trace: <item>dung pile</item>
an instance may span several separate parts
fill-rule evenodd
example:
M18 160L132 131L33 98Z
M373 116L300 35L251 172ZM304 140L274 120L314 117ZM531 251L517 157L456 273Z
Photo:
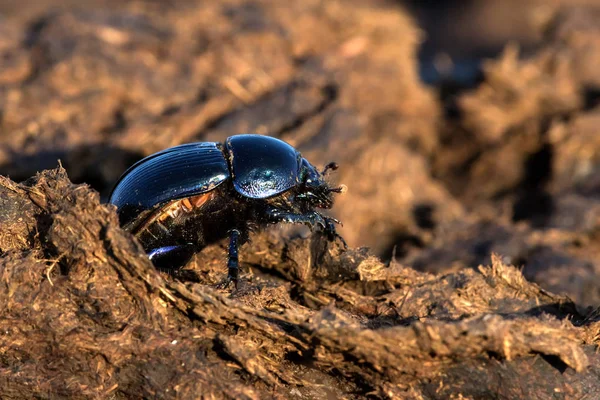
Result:
M367 395L386 398L447 398L452 392L478 398L492 396L528 398L566 392L570 397L599 392L596 346L599 322L581 317L570 300L550 293L525 280L520 272L495 257L492 265L445 275L421 273L394 263L386 266L364 249L341 250L316 236L285 241L275 232L264 232L243 248L241 256L244 261L240 289L232 294L215 290L213 281L224 275L224 247L213 245L185 269L195 280L180 280L155 270L135 240L118 227L115 208L100 203L98 194L85 185L72 184L61 167L43 172L19 185L3 177L0 183L0 270L2 286L0 299L2 325L0 382L4 398L272 398L357 398Z
M525 50L511 44L497 57L485 62L480 79L468 87L431 88L419 81L417 54L423 34L408 13L394 2L353 0L282 2L268 0L182 1L119 1L23 0L23 8L0 4L0 204L0 385L3 398L365 398L599 398L597 344L599 335L600 273L600 182L599 99L600 22L595 5L546 7L538 20L541 41ZM154 270L136 240L119 228L114 210L104 203L114 182L129 165L154 151L190 141L221 141L230 135L249 132L268 134L288 141L317 166L335 160L341 165L333 179L350 187L331 212L345 224L341 232L352 247L347 251L320 239L275 229L257 234L241 249L242 275L240 290L229 292L215 289L225 273L225 243L207 247L182 270L168 274Z

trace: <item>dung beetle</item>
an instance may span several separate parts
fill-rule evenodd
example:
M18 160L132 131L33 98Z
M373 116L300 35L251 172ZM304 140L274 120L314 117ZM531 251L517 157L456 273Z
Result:
M320 172L288 143L272 137L252 134L230 136L224 143L212 142L189 143L167 149L146 157L129 168L119 179L112 191L109 202L116 206L121 226L138 238L154 265L161 269L180 267L205 246L229 236L228 275L223 285L227 286L231 281L237 286L238 272L238 246L248 240L249 232L264 226L281 222L306 225L323 231L330 242L339 237L345 247L345 242L335 230L336 219L321 214L317 209L330 209L334 203L332 193L343 193L346 186L331 187L325 178L328 171L337 169L337 163L330 163Z

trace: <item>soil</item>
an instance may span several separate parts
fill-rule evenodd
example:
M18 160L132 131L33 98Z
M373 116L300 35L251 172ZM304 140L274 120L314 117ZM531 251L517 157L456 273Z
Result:
M600 117L600 5L593 1L559 2L535 13L531 27L540 40L528 40L526 51L511 43L468 79L454 70L435 86L422 84L418 55L423 33L407 9L394 2L351 0L281 2L271 1L91 1L82 4L71 1L22 1L22 7L0 6L0 311L0 386L2 399L185 399L484 398L562 399L599 398L600 278L600 143L597 133ZM319 234L277 227L257 233L241 249L242 274L238 290L216 288L226 273L226 242L208 246L180 271L164 272L154 269L137 240L119 227L114 207L105 203L117 177L133 162L163 148L191 141L222 141L229 135L248 132L267 134L287 140L318 166L334 160L341 166L333 178L349 187L330 212L345 224L340 232L351 248L328 242Z

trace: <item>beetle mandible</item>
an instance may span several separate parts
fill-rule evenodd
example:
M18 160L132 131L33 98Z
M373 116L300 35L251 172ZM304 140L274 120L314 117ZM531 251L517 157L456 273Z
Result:
M212 142L189 143L164 150L149 156L131 166L119 179L112 191L109 202L116 206L121 225L138 238L155 266L162 268L181 266L205 246L229 236L228 273L225 286L232 282L237 286L238 274L238 246L247 240L250 231L268 224L281 223L304 224L323 231L331 242L338 237L347 248L345 241L336 231L335 224L340 224L339 220L321 214L317 209L330 209L333 205L333 193L344 193L346 186L331 187L325 178L328 171L337 169L337 164L331 162L320 172L288 143L272 137L252 134L230 136L224 143Z

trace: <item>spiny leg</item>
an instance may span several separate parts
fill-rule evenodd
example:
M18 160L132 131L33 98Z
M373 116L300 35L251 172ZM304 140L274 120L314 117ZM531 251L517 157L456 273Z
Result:
M303 214L298 214L285 211L281 211L276 209L271 209L273 210L268 210L266 214L270 222L275 223L281 223L303 224L307 225L312 229L315 227L319 227L322 229L326 229L326 222L324 218L318 213L313 211L309 213Z
M270 221L274 223L281 222L285 223L302 224L308 225L312 230L316 227L320 228L326 235L329 241L333 241L336 239L340 239L345 249L349 248L342 236L337 233L335 226L335 224L341 224L341 222L335 218L324 216L315 211L304 214L298 214L272 209L267 212Z
M335 224L339 224L342 225L340 221L334 218L329 217L325 217L326 225L326 227L324 231L327 236L328 240L332 242L336 240L334 239L339 239L342 243L345 249L349 248L348 247L347 243L341 235L337 233L335 226Z

